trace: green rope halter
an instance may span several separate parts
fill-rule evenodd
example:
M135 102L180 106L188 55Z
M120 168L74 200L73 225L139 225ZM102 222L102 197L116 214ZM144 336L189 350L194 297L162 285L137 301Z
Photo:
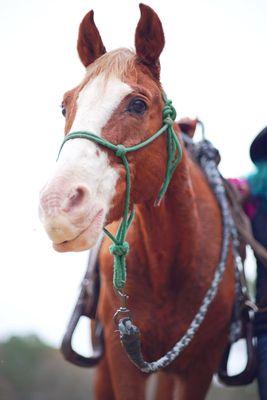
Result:
M117 157L120 157L124 165L126 173L126 183L125 206L122 220L115 237L109 231L104 228L105 234L111 239L113 243L110 247L110 252L114 257L113 282L114 287L118 292L125 286L126 280L126 256L129 251L129 244L125 240L126 235L134 216L134 210L130 210L130 198L131 184L129 164L126 155L127 153L138 150L146 146L152 142L162 134L167 131L167 146L168 158L166 171L164 180L156 200L155 204L158 205L166 192L174 172L182 156L182 149L179 141L174 131L173 126L176 116L176 111L172 104L172 101L167 99L164 93L163 98L165 104L163 111L163 126L153 135L144 141L134 146L125 147L121 144L116 145L92 133L85 131L72 132L65 137L59 151L59 155L66 141L78 138L87 139L105 147L114 152Z

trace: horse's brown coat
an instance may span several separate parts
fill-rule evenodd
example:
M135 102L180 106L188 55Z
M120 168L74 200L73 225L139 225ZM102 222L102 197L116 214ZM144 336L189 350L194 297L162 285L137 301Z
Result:
M142 350L147 360L151 361L165 354L185 332L193 318L212 280L215 268L219 259L222 231L220 211L214 196L198 166L189 158L185 149L182 161L177 169L164 199L159 207L154 208L153 204L164 178L167 157L166 148L166 138L164 134L144 149L131 153L127 156L130 164L132 185L131 201L136 207L136 216L127 237L131 250L127 258L127 282L125 290L129 297L129 305L135 321L142 331ZM102 136L115 144L121 143L126 146L137 144L153 134L162 126L162 91L159 79L159 56L164 45L164 38L161 23L151 8L141 5L141 17L136 32L137 56L134 60L134 74L132 68L123 78L134 90L120 105L102 131ZM157 399L172 399L172 387L180 400L200 400L204 398L213 374L216 370L226 341L234 294L234 276L232 255L230 250L226 271L218 293L201 327L193 341L177 360L166 369L169 378L161 375ZM101 290L98 315L105 332L106 354L96 373L96 399L137 400L144 399L146 375L140 372L129 362L121 347L112 318L119 304L112 286L112 273L113 259L109 252L110 240L106 239L101 250ZM92 12L81 23L78 44L79 56L86 66L105 51L98 31L93 22ZM116 221L122 216L125 192L125 172L117 157L110 153L110 162L120 173L115 197L107 219L108 229L115 233L118 225ZM125 104L136 95L145 99L148 105L148 111L142 118L125 114ZM70 129L75 113L76 98L84 83L68 93L65 99L67 110L66 134ZM179 125L174 126L179 137Z

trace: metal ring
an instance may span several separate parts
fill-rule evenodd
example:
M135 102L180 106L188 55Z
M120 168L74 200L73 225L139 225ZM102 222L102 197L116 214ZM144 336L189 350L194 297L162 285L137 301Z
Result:
M131 319L131 314L130 310L125 307L121 307L118 309L117 310L113 316L113 320L115 324L116 328L118 324L118 316L119 318L121 314L124 314L122 317L124 318L126 316L125 314L127 314Z
M129 297L127 294L118 289L115 289L115 291L117 295L119 298L121 307L119 308L126 308L126 304Z

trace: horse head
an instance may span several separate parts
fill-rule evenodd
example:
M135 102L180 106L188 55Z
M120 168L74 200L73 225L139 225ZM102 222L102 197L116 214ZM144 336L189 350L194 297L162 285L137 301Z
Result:
M121 144L126 147L131 147L149 138L162 127L162 110L164 106L160 81L160 67L159 58L164 46L164 35L161 23L156 13L148 6L140 4L141 16L136 29L135 38L135 52L125 49L106 52L99 32L95 24L93 11L89 12L82 21L80 26L77 46L80 59L86 69L84 79L74 88L65 93L62 104L62 112L66 119L65 136L75 131L86 131L103 138L116 145ZM91 248L97 241L104 226L120 218L123 213L126 186L125 181L125 170L120 158L108 149L93 142L80 138L66 142L59 156L54 174L42 190L40 196L40 217L56 251L80 251ZM166 137L162 135L148 146L127 155L131 173L131 189L130 208L135 204L154 201L164 179L167 158Z

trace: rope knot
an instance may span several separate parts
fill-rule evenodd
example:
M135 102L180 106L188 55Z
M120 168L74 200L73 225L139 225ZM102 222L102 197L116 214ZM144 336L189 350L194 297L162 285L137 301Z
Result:
M172 126L174 122L172 118L170 116L166 116L168 117L164 118L163 122L165 123L163 124L169 124L167 125Z
M115 152L116 156L121 157L126 153L126 149L124 145L120 144L117 145L116 154Z
M111 254L115 255L116 256L126 256L129 252L129 246L128 242L124 242L121 244L114 244L110 246L110 250Z
M170 125L171 123L172 125L173 121L175 121L176 117L176 111L173 105L171 100L166 100L165 105L163 109L163 116L164 122ZM170 124L170 120L172 120L172 121Z

